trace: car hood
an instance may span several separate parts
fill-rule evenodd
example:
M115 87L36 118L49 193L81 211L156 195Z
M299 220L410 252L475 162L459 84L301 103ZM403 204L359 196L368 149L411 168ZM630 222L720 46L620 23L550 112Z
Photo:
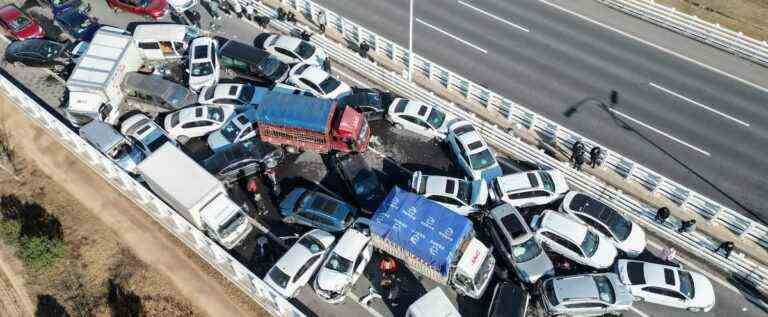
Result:
M601 236L598 248L595 253L590 259L591 265L597 268L606 268L612 265L618 253L616 247L606 239L609 239L605 236Z
M143 153L135 147L132 147L131 151L116 160L116 163L127 172L137 174L137 169L136 171L137 166L144 158Z
M690 272L692 277L695 291L694 297L691 301L690 305L693 307L703 308L708 309L715 305L715 295L713 286L711 282L704 276L698 273L694 272Z
M351 277L345 274L335 271L328 269L322 268L318 273L316 277L316 281L317 285L321 290L328 291L341 292L347 285L351 283Z
M503 174L502 170L498 163L494 163L494 165L488 168L487 168L480 173L480 178L484 180L488 184L493 184L493 180L497 177L502 176Z
M471 203L473 206L477 206L486 204L489 196L488 187L487 183L484 180L472 181L472 199Z
M216 131L208 135L207 142L208 144L211 149L215 151L217 149L225 146L231 143L224 137L220 131Z
M40 38L44 38L44 33L42 27L34 21L21 30L16 33L20 39Z
M638 225L636 223L632 223L632 227L629 235L625 241L621 241L616 243L617 247L631 256L637 256L645 249L646 245L646 236L643 229Z
M526 262L516 263L516 270L518 271L518 275L527 283L533 283L545 276L550 276L554 275L554 268L550 259L542 249L542 252L536 257Z
M555 184L555 190L556 194L561 195L565 194L569 190L569 186L563 174L559 172L554 172L549 174L552 176L552 177Z

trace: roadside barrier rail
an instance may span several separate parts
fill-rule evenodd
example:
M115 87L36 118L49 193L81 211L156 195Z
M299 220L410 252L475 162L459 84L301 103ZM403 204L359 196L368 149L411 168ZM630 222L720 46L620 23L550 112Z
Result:
M675 32L726 51L764 66L768 66L768 42L760 41L735 31L723 27L718 24L705 21L695 16L684 13L672 8L656 3L652 0L596 0L606 5L626 13L658 25Z
M80 160L138 206L207 262L273 316L296 317L304 317L304 314L276 292L215 242L193 226L160 199L134 179L117 165L88 143L17 86L3 74L0 78L0 89L12 102L19 109L31 120L37 123Z
M721 242L698 231L691 234L677 234L680 219L672 219L663 225L653 221L656 209L608 185L588 174L573 170L567 163L555 159L510 134L496 125L481 119L450 102L441 99L432 92L404 79L402 75L387 70L362 58L355 52L321 35L312 36L311 41L321 47L335 60L399 94L434 105L448 112L473 122L490 144L521 159L543 163L559 170L565 174L573 188L599 197L613 207L626 213L646 228L725 270L739 275L760 289L768 288L768 269L756 261L745 256L732 256L728 259L712 252ZM703 216L712 224L719 224L768 248L768 229L725 207L615 152L608 150L605 166L630 182L639 183L650 191L670 199L682 208ZM440 82L445 88L459 93L469 100L484 105L488 110L500 112L510 121L542 135L551 137L551 142L570 146L578 139L592 147L597 144L522 106L421 57L414 54L414 70L433 80ZM342 34L346 40L357 43L365 39L372 49L403 67L408 67L407 50L335 13L308 0L280 0L284 5L309 17L315 18L318 12L325 12L328 30L332 28ZM274 9L258 1L240 0L243 5L254 5L273 18L272 26L289 33L295 26L289 23L277 21Z

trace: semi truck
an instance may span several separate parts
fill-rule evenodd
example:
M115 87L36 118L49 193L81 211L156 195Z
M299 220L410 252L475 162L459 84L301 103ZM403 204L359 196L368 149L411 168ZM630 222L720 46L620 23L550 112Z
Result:
M137 71L141 66L143 62L131 36L121 29L106 26L99 29L94 36L88 48L75 67L66 83L66 88L68 92L65 115L73 125L80 126L95 119L114 125L117 121L120 114L119 107L123 100L124 94L121 88L121 84L127 73Z
M214 240L218 241L224 248L231 249L240 244L253 228L247 217L238 205L230 199L223 184L174 145L168 142L153 152L138 165L137 170L147 184L158 196L172 207L183 217Z
M337 100L315 98L299 95L272 92L266 95L257 106L255 113L255 119L261 139L266 142L285 146L289 152L308 150L323 153L334 151L345 153L366 151L371 134L369 126L362 113L350 107L340 107Z
M472 221L443 206L422 196L394 187L372 217L372 246L401 260L412 270L442 284L450 286L460 294L479 299L487 288L495 267L495 260L490 249L475 237Z

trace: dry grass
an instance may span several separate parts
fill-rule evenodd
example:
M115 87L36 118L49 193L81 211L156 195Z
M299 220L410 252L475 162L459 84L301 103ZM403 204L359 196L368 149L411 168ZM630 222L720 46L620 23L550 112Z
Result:
M716 23L733 30L741 32L748 36L764 41L768 40L768 1L764 0L655 0L657 3L676 8L680 11L685 13L694 15L709 22Z

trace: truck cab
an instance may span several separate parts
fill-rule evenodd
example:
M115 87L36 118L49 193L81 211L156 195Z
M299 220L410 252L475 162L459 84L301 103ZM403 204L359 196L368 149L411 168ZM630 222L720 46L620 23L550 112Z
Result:
M207 230L205 230L223 245L227 249L233 248L249 234L253 227L249 225L246 217L241 210L226 194L220 192L201 208L201 214Z
M495 266L495 260L490 249L474 237L465 244L462 256L457 263L452 282L453 286L461 293L473 298L480 298L486 289L492 276Z
M190 41L201 34L193 28L179 24L161 24L143 24L136 27L133 33L133 38L143 59L150 62L164 62L182 59L187 51Z
M97 120L105 122L112 125L116 124L120 115L118 108L108 103L97 95L86 92L73 92L68 93L69 101L65 103L66 107L65 115L72 124L79 127L88 123L93 120Z
M337 111L342 111L341 115L336 118L338 121L334 126L332 133L333 139L333 145L332 149L342 152L364 152L367 148L371 135L368 123L363 114L351 107L342 107Z

